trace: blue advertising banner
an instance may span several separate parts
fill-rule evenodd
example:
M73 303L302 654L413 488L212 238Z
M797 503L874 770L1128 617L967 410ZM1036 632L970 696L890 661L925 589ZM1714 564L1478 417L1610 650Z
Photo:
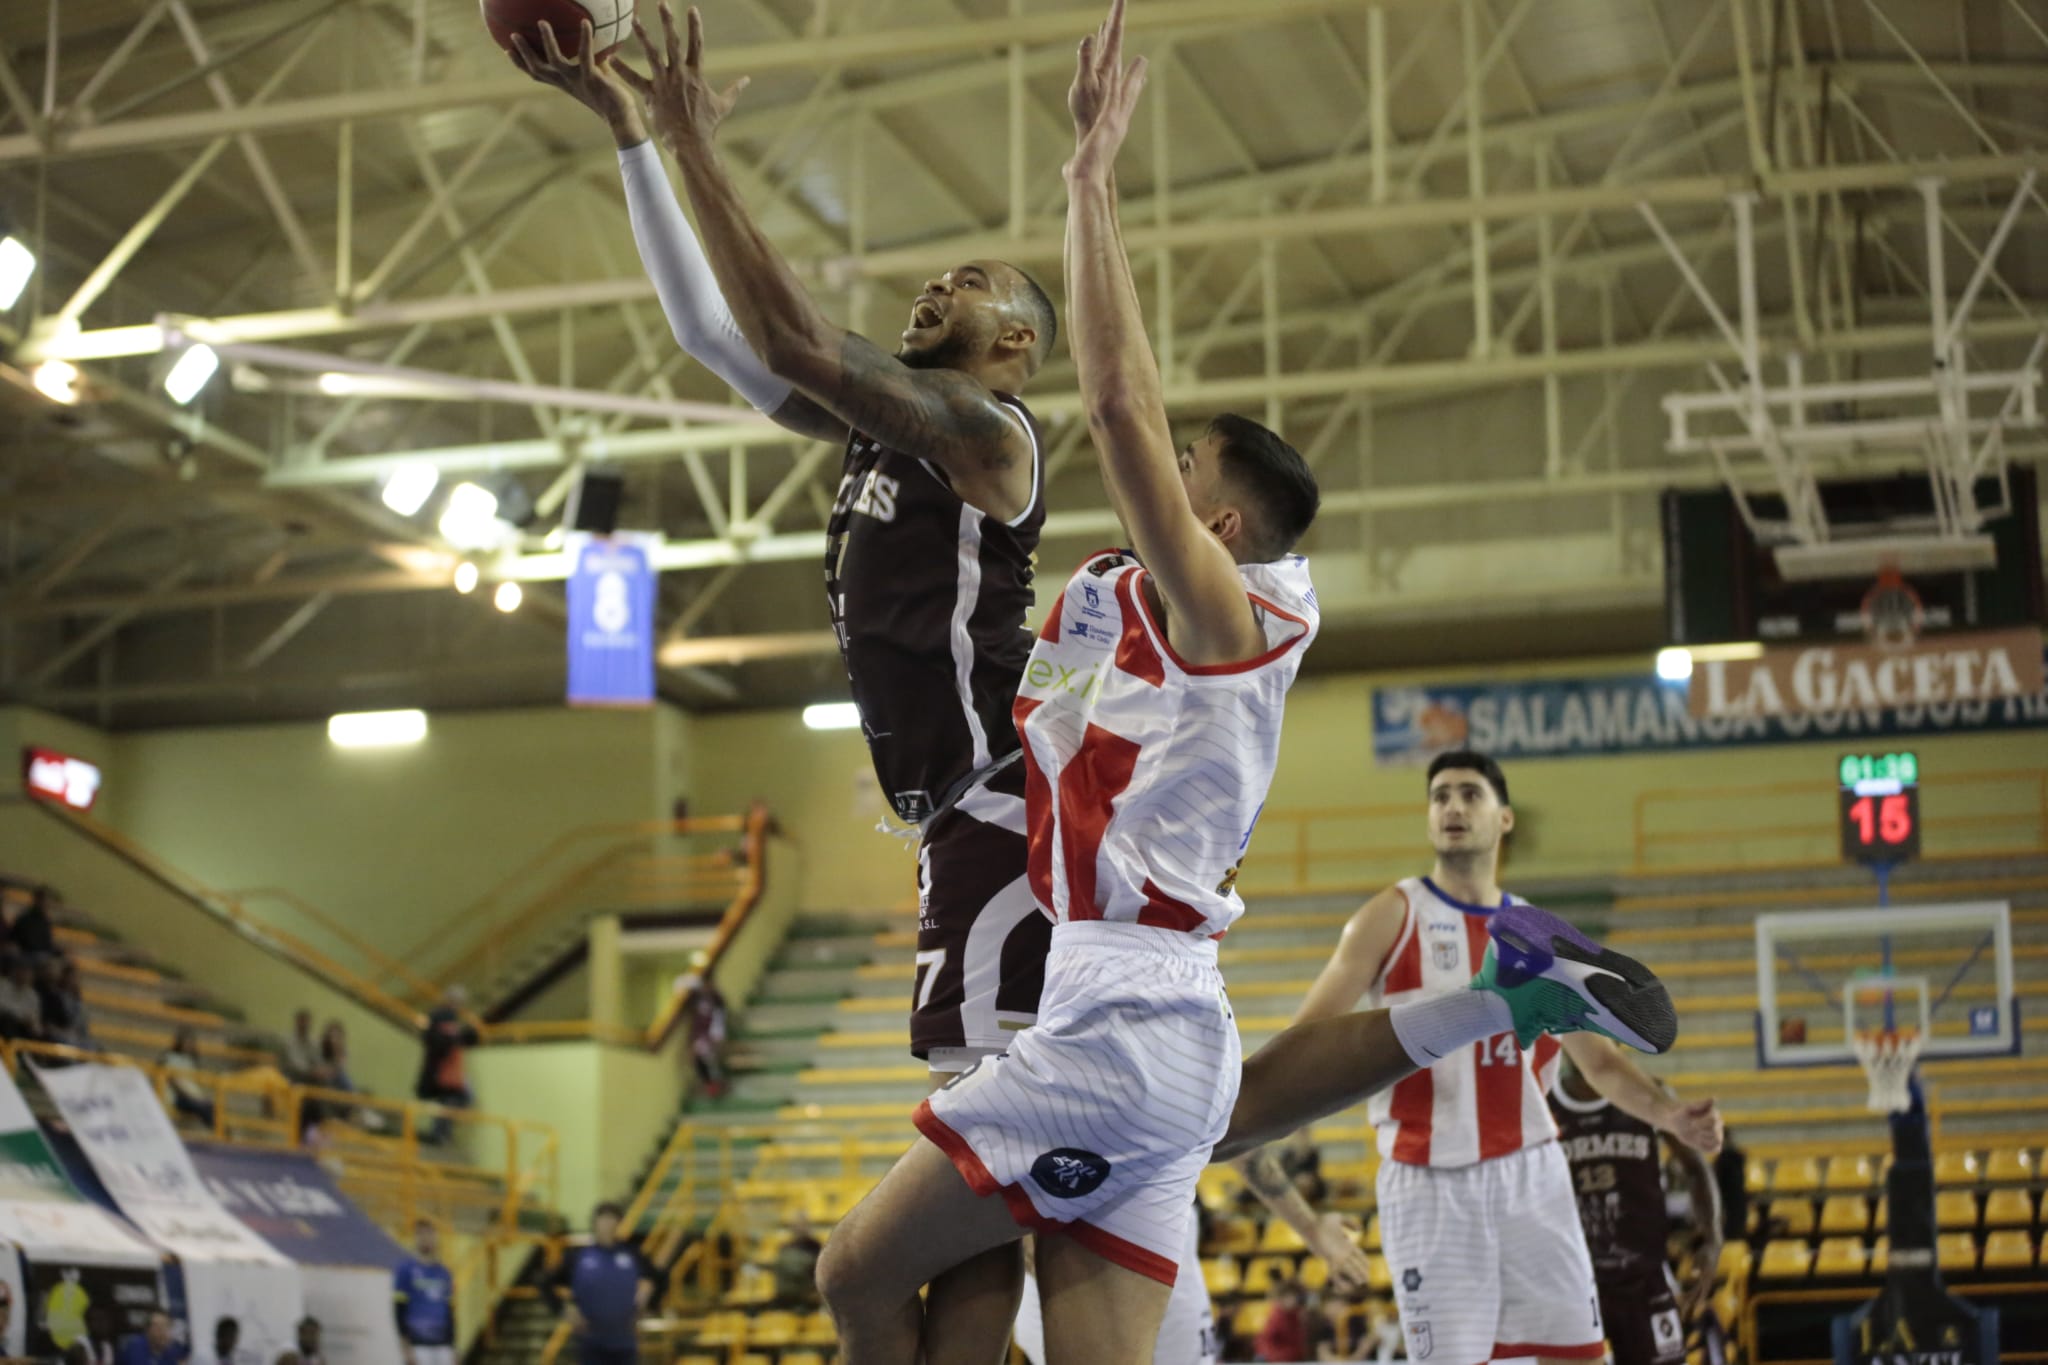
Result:
M307 1155L194 1144L189 1145L193 1160L215 1200L281 1252L302 1265L373 1267L389 1271L405 1256L400 1247L340 1191L329 1174Z
M567 548L573 567L567 586L567 628L568 672L567 699L571 705L650 706L654 697L656 571L647 550L651 537L627 536L600 538L582 534L569 537Z
M1689 714L1687 684L1667 683L1647 674L1477 683L1392 686L1376 689L1373 698L1374 760L1382 766L1421 765L1443 750L1470 746L1502 759L1571 757L1830 740L1852 736L1884 737L2048 727L2048 693L1885 709L1699 718Z

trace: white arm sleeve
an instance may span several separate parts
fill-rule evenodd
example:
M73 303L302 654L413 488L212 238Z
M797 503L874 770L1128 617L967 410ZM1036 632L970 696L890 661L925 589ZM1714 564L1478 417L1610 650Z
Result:
M757 410L772 414L790 395L794 386L770 372L755 354L729 311L711 267L670 186L654 144L650 140L617 152L636 246L679 346L725 381Z

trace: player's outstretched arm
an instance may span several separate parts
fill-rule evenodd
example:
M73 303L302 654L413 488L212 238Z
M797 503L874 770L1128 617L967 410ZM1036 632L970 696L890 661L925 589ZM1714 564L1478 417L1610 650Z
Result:
M1231 1163L1243 1174L1246 1183L1268 1210L1292 1227L1312 1253L1327 1263L1330 1283L1341 1292L1366 1288L1369 1264L1345 1220L1335 1212L1319 1215L1285 1172L1274 1148L1270 1145Z
M663 40L659 46L636 22L635 31L650 71L644 76L621 63L622 76L650 103L654 125L681 168L713 273L743 334L766 366L841 423L944 470L961 496L987 512L1008 518L1022 511L1030 496L1032 437L981 382L956 370L913 370L870 342L829 320L751 216L716 150L715 133L747 82L743 79L716 93L702 76L702 17L694 7L688 12L686 49L679 38L671 11L662 4Z
M698 242L668 182L638 100L615 65L596 57L593 26L585 19L576 57L563 54L552 25L542 21L540 50L515 33L510 58L516 67L535 81L562 90L597 115L613 137L637 250L678 344L755 407L789 429L821 439L844 440L845 427L801 395L761 362L739 329Z
M1114 163L1145 80L1145 59L1122 63L1123 0L1116 0L1098 34L1083 40L1069 102L1076 126L1077 150L1065 169L1070 201L1065 248L1070 335L1087 419L1114 508L1161 592L1176 653L1198 665L1236 662L1257 655L1266 645L1231 556L1221 539L1192 512L1166 414L1157 364L1144 333L1142 313L1116 217Z
M1723 1240L1723 1218L1719 1185L1706 1158L1687 1144L1672 1140L1669 1149L1683 1172L1689 1195L1690 1214L1693 1225L1693 1272L1680 1301L1682 1313L1687 1322L1695 1319L1711 1298Z
M1621 1110L1663 1131L1709 1158L1720 1150L1724 1125L1716 1103L1712 1098L1689 1103L1681 1099L1644 1070L1617 1042L1589 1031L1562 1035L1558 1041L1596 1091Z

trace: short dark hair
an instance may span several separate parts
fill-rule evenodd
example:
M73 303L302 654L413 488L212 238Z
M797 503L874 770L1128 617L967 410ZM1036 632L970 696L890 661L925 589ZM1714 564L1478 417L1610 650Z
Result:
M1049 295L1033 276L1019 267L1005 262L1006 266L1017 276L1021 286L1016 292L1017 299L1038 336L1039 348L1037 363L1042 364L1052 353L1058 334L1057 311Z
M623 1220L623 1208L615 1202L609 1201L597 1203L592 1213L592 1223L608 1214L617 1219Z
M1437 754L1427 768L1426 785L1433 785L1434 777L1446 770L1471 770L1480 773L1494 790L1502 805L1511 805L1507 780L1501 767L1490 755L1472 749L1456 749Z
M1220 439L1220 456L1225 478L1252 503L1250 547L1257 562L1270 562L1288 554L1315 519L1321 498L1315 477L1300 452L1258 421L1227 412L1211 419L1206 433Z

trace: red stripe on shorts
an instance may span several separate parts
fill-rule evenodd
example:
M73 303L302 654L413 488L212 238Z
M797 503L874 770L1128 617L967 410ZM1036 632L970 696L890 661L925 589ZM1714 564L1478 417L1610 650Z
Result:
M1604 1340L1591 1343L1573 1346L1523 1343L1495 1343L1491 1351L1494 1359L1527 1356L1574 1359L1601 1359L1607 1354Z

